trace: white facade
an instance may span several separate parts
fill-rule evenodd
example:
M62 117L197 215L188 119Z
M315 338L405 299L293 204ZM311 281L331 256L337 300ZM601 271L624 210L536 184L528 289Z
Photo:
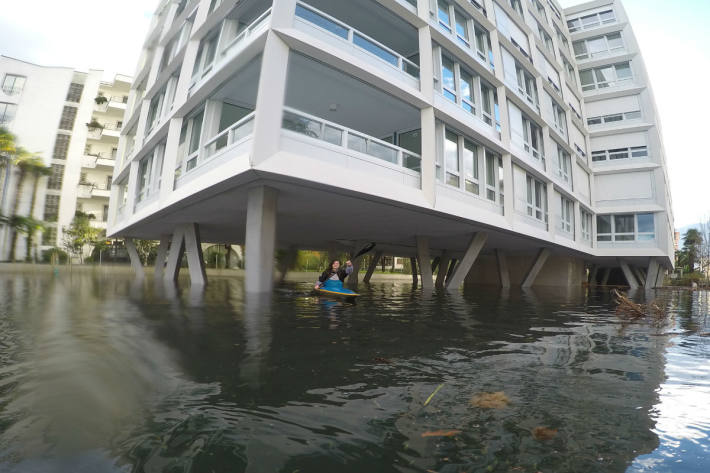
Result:
M598 96L581 88L567 20L556 3L545 0L272 0L193 0L160 3L135 76L118 152L109 222L110 235L166 240L180 226L197 223L203 242L247 242L247 268L249 272L249 246L251 229L246 220L278 226L257 231L275 234L277 247L323 248L372 240L400 255L427 255L474 261L478 253L521 255L545 249L523 281L532 283L548 256L569 258L604 267L617 266L619 258L638 268L672 265L670 205L660 140L648 139L654 162L603 165L591 160L606 129L590 135L586 120L595 101L628 95L629 81L614 83ZM597 214L634 214L633 239L597 237ZM643 101L645 132L658 129L639 54L635 52L633 86ZM607 146L637 148L633 130L626 130ZM620 4L612 2L621 19L599 29L628 29ZM569 18L602 2L568 11ZM470 240L473 232L486 233L486 238ZM593 33L591 26L573 39ZM275 192L251 192L261 186ZM258 208L263 218L250 220Z
M114 165L110 150L104 150L112 141L117 149L119 131L115 123L122 120L125 104L112 104L106 111L93 100L101 92L108 96L127 96L130 85L130 78L118 75L113 83L102 83L102 71L91 69L88 73L75 71L70 68L38 66L16 59L0 56L0 78L3 82L3 90L0 94L0 105L5 112L2 116L3 125L16 135L18 144L28 150L39 155L52 170L48 177L41 177L37 184L36 200L32 213L34 217L47 222L48 231L35 239L36 248L32 249L32 255L39 258L42 250L55 246L62 247L62 228L69 225L77 208L95 214L95 226L106 228L109 191L106 187ZM10 215L13 211L18 181L17 169L13 169L4 187L1 214ZM33 191L33 177L27 176L19 193L18 215L28 215ZM95 118L113 128L113 138L90 134L87 125ZM8 259L10 250L10 229L4 225L0 230L0 260ZM26 252L26 238L20 234L16 247L16 259L24 259ZM107 152L101 160L86 155L87 143ZM85 182L98 182L98 191L80 183L82 176Z

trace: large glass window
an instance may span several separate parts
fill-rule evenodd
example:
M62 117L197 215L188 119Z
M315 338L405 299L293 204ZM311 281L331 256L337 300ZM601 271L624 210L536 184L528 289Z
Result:
M441 86L440 91L445 98L457 104L466 111L482 120L487 124L492 126L497 105L497 98L495 89L477 75L473 73L462 65L455 62L449 55L441 54ZM481 106L477 105L479 94Z
M10 122L14 119L16 112L17 107L15 104L9 103L0 102L0 125L5 124Z
M653 213L643 213L639 214L629 214L597 215L597 241L608 242L628 242L653 240L655 237L655 230L654 217Z
M442 0L438 0L438 16L439 24L443 27L448 31L451 32L451 24L450 5L446 2Z
M646 213L642 214L636 214L637 228L637 240L653 240L655 237L655 232L654 217L653 213Z
M595 28L607 24L614 23L616 20L613 10L606 10L604 11L568 20L567 23L570 33L581 30Z
M582 210L580 211L581 225L581 234L582 240L587 241L591 241L592 223L592 215L588 212Z
M583 91L619 86L625 82L632 80L632 75L629 61L608 66L604 66L580 71L580 78Z
M446 131L445 148L446 184L456 187L459 187L459 168L458 145L458 136L450 131Z
M523 114L522 118L522 122L524 135L523 139L524 143L524 149L536 159L542 159L544 156L544 149L542 143L542 132L540 127L534 122L525 116Z
M548 219L547 216L547 188L545 184L528 174L527 173L526 178L527 215L546 223Z
M560 224L560 230L566 233L572 233L574 226L574 206L572 201L562 196L561 197L560 205L561 211L559 226Z
M64 106L60 120L59 129L66 130L72 130L73 128L77 113L77 107L71 106Z
M444 139L443 163L437 158L437 179L442 180L448 185L482 197L480 175L485 176L485 198L493 202L502 202L502 187L498 181L498 177L502 171L502 160L495 153L459 134L446 128Z
M457 100L454 66L454 64L452 60L445 56L442 56L442 71L443 93L446 98L454 102Z
M479 166L478 153L479 151L478 146L469 140L465 139L464 141L463 158L464 166L465 188L466 191L479 195L480 191L479 186Z
M23 76L11 74L6 74L3 81L2 86L2 90L5 94L9 95L13 95L21 93L24 87L26 80L27 79Z

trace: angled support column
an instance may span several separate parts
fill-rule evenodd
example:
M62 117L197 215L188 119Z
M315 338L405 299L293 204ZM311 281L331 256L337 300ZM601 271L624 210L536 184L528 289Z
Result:
M203 286L207 284L207 280L201 243L198 224L194 223L182 225L184 244L187 257L190 280L192 285L201 285Z
M645 281L645 289L653 289L657 284L658 274L660 270L660 266L656 260L652 258L649 263Z
M657 273L657 279L656 277L655 287L662 287L664 281L666 269L662 267L659 264L659 269Z
M620 260L619 262L620 266L629 285L631 289L637 289L639 285L633 273L628 264L624 261Z
M532 286L536 278L543 267L550 254L550 250L547 248L541 248L536 257L532 265L523 281L521 285L522 288L528 288Z
M432 275L436 272L439 265L440 259L441 259L440 256L435 256L437 257L434 257L431 263L431 267Z
M463 282L466 276L475 262L480 252L484 247L488 237L487 232L478 232L473 234L466 251L463 257L455 269L454 272L446 285L446 289L449 291L453 291L458 290L459 287Z
M428 238L420 236L416 236L417 256L419 263L422 288L426 290L433 289L432 270L429 249L429 245Z
M446 276L446 281L448 282L451 278L458 262L459 261L455 258L451 258Z
M602 286L606 286L608 282L609 276L610 278L611 268L605 268L604 271L601 283Z
M141 261L134 242L132 238L125 238L125 246L127 250L133 270L134 270L137 278L143 278L145 274Z
M383 253L382 251L376 251L368 266L366 273L363 279L363 283L369 283L371 278L373 274L376 269L377 265L382 257Z
M273 273L276 236L277 190L266 186L260 186L249 190L247 208L245 247L245 266L246 270L245 281L245 292L259 293L270 292L273 287Z
M173 233L168 253L167 260L163 277L165 281L177 281L179 275L180 267L185 250L183 231L182 226L177 226Z
M591 269L590 273L589 282L590 285L597 285L597 281L596 283L598 271L598 266L594 265Z
M642 270L636 266L631 266L632 271L637 280L637 282L641 285L643 285L646 278Z
M154 272L154 279L158 280L163 278L165 270L166 260L169 245L171 236L169 235L161 235L156 257Z
M353 266L353 270L348 277L348 285L355 287L357 287L358 281L358 277L361 264L362 260L362 257L354 258L355 254L362 249L368 242L358 240L352 248L350 254L350 259Z
M418 282L417 266L417 262L416 257L410 257L410 262L412 277L412 281L415 286Z
M495 253L498 267L499 277L501 287L506 288L510 288L510 278L506 254L501 249L496 249Z
M435 282L435 286L438 288L443 288L445 284L445 280L447 272L449 268L450 257L447 251L445 249L441 254L438 266L437 276Z

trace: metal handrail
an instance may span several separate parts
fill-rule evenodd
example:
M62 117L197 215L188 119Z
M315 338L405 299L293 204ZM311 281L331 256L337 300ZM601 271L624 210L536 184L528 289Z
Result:
M301 1L296 2L301 6L347 30L347 41L355 45L353 41L356 35L395 57L397 61L396 67L400 70L416 78L419 76L419 66L415 63L388 47L376 40L356 29L324 12ZM394 66L396 65L371 52L370 53L382 60ZM416 70L416 77L409 72L409 68ZM316 27L320 27L313 23ZM303 18L304 20L308 21L307 19Z

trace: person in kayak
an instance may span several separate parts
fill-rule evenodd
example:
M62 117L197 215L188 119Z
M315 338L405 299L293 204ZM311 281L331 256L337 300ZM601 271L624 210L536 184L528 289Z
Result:
M345 269L341 269L341 265L339 260L332 260L328 269L321 274L318 281L315 286L315 289L319 289L322 287L326 289L329 287L336 289L342 289L343 285L342 283L347 276L352 273L353 267L350 260L346 261L345 265Z

